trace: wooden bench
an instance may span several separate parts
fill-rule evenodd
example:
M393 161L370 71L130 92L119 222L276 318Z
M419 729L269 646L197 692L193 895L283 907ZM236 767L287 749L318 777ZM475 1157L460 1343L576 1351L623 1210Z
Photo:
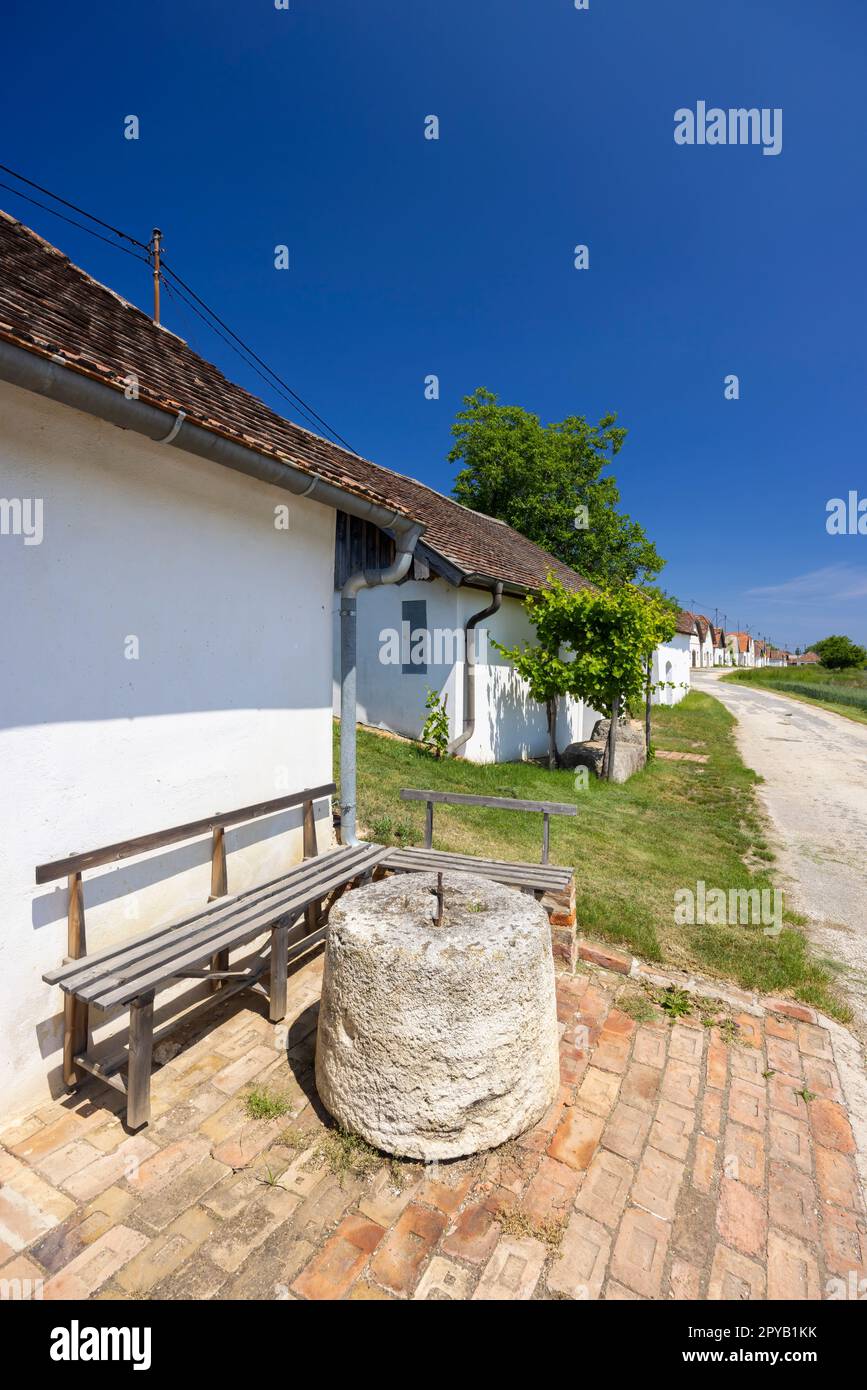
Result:
M550 817L554 815L577 816L577 806L573 804L491 797L405 788L400 793L401 799L427 802L424 847L390 849L382 863L382 867L399 872L437 871L446 870L476 873L541 897L546 892L566 892L572 883L573 869L551 865L549 861ZM478 806L501 810L541 813L543 818L541 859L539 864L491 860L433 849L433 809L435 804Z
M58 985L65 992L63 1070L66 1086L75 1087L88 1072L127 1095L127 1125L134 1130L149 1122L155 993L185 979L209 980L214 1003L243 988L254 988L269 998L269 1017L275 1022L285 1017L290 933L304 920L303 941L318 928L321 900L356 881L364 881L388 852L382 846L365 844L317 855L313 802L331 795L337 787L328 784L37 866L35 882L42 884L64 877L68 879L68 953L63 965L42 975L46 983ZM207 908L182 920L160 926L94 953L86 951L82 872L198 836L211 832L211 894ZM302 806L304 861L261 886L230 896L228 892L225 827ZM129 1006L128 1052L107 1063L89 1057L89 1006L105 1009ZM268 932L272 933L268 956L241 972L229 969L229 952ZM266 993L258 977L270 973L269 989Z

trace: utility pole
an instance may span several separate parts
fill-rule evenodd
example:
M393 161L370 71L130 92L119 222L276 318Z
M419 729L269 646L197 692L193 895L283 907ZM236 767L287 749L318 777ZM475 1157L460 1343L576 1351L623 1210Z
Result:
M162 234L160 228L154 228L150 247L153 257L154 310L153 322L159 327L160 321L160 275Z

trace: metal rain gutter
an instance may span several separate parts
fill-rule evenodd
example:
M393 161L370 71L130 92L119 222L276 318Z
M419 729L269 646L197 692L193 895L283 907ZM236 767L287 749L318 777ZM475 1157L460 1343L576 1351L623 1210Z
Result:
M465 625L464 686L463 728L461 734L448 745L448 754L454 755L469 742L475 730L475 677L476 673L475 628L479 621L494 614L500 609L504 585L499 580L494 587L491 604L471 616Z
M130 430L158 443L169 445L281 488L370 521L384 530L414 524L402 513L346 491L317 474L266 455L206 429L189 420L183 411L175 412L127 397L123 392L81 373L61 358L44 358L0 339L0 379L89 414L125 430Z
M0 379L149 438L153 442L178 448L252 477L368 521L394 536L397 554L393 563L384 569L359 572L348 579L341 593L341 724L340 755L343 844L356 844L356 608L358 592L364 588L396 583L408 572L416 544L425 526L393 509L364 499L329 482L317 474L267 456L192 423L181 410L176 415L137 399L128 399L124 393L75 370L63 358L47 359L0 339Z

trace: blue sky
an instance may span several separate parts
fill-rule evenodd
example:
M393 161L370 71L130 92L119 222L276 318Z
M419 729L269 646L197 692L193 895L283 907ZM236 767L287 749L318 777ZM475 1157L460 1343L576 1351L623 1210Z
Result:
M592 0L586 12L569 0L294 0L285 12L268 0L65 4L12 2L4 17L3 162L145 240L158 223L173 267L362 454L449 491L449 427L463 395L481 384L549 419L616 410L630 437L615 466L625 508L644 525L669 563L660 580L685 603L794 647L836 630L867 640L867 536L828 536L824 524L827 499L867 490L864 460L867 188L864 172L864 0ZM676 146L673 112L701 101L722 107L783 108L783 152L770 158L756 146ZM0 203L142 308L151 302L147 268L0 189ZM236 379L261 395L262 383L190 314L166 302L164 321ZM274 245L289 245L291 270L274 270ZM590 246L590 270L573 269L573 246ZM140 117L140 140L123 139L126 115ZM724 399L724 377L739 375L740 400ZM424 399L424 377L440 377L440 400ZM424 118L439 117L440 140L424 140Z

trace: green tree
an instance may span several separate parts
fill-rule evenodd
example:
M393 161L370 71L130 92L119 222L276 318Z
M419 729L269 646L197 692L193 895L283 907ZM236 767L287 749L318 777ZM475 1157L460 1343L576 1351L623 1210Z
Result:
M612 413L593 425L582 416L571 416L561 422L543 425L538 417L520 407L501 405L495 395L482 387L466 398L451 430L455 440L448 460L461 464L452 493L462 504L503 521L594 582L609 584L650 580L665 564L642 527L619 510L620 494L614 477L603 473L620 450L627 435Z
M500 650L513 662L517 671L528 680L534 698L543 700L549 710L549 765L556 766L556 748L552 738L552 714L556 720L556 699L567 693L610 718L609 740L603 771L613 776L618 720L621 710L646 694L649 661L657 644L672 635L677 617L671 604L628 584L613 590L570 590L551 573L544 588L526 599L525 607L538 639L536 646Z
M867 650L851 641L847 636L832 635L813 644L810 650L815 651L824 666L833 670L864 667L867 663Z
M558 700L560 696L568 692L568 675L565 662L559 657L556 649L550 650L541 644L534 646L525 645L520 648L505 648L491 638L495 647L511 661L519 675L527 682L530 696L545 707L548 737L548 760L549 770L555 770L561 763L556 741L556 727ZM529 598L524 606L529 606Z

